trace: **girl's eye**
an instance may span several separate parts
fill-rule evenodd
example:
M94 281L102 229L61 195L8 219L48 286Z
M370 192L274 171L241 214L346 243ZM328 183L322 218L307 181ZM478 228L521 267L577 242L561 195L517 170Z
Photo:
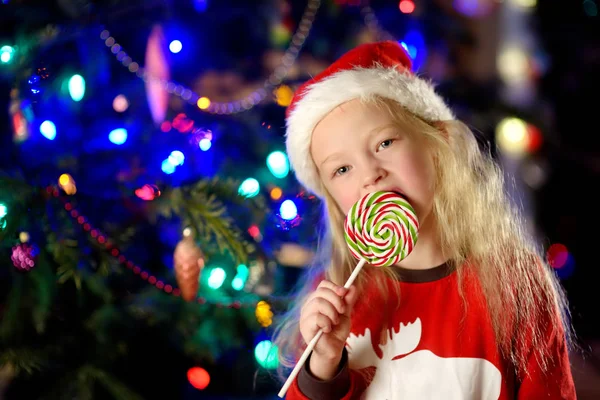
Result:
M335 171L335 175L342 175L349 171L350 168L348 166L344 166L339 168Z
M382 149L388 148L395 140L396 139L387 139L380 143L379 148Z

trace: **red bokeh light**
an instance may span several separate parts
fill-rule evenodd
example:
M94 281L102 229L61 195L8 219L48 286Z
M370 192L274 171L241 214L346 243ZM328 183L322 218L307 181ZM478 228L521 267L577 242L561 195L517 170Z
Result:
M401 12L405 14L409 14L413 12L415 9L415 5L413 1L411 0L401 0L399 4L399 8Z
M191 385L197 389L202 390L206 388L210 382L210 376L208 372L204 369L200 367L193 367L188 370L187 375L189 381Z
M566 263L569 255L568 250L566 246L562 244L557 243L551 245L547 251L547 254L546 254L548 262L553 268L558 269L563 267Z
M248 228L248 233L254 238L256 238L259 234L260 236L260 232L259 228L255 225L253 225Z

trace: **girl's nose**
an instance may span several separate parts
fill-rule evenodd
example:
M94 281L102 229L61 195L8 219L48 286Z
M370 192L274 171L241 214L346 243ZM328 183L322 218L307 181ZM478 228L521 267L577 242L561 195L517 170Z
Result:
M374 164L367 167L366 168L363 180L363 188L367 191L372 191L379 184L380 184L383 179L386 175L386 171L377 164Z

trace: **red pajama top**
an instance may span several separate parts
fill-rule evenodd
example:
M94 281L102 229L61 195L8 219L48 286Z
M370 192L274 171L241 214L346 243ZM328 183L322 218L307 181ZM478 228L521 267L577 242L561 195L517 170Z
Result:
M517 377L514 368L500 354L483 295L473 274L465 274L463 282L467 313L458 290L457 277L445 264L429 270L413 270L397 269L398 279L388 279L390 298L385 305L376 285L369 285L357 301L351 319L351 333L347 341L339 373L331 381L320 381L313 377L308 370L308 361L288 391L286 400L305 399L322 400L337 399L372 399L376 400L413 399L576 399L575 390L571 373L565 336L547 335L544 345L548 347L552 356L549 368L546 372L540 370L532 347L526 376ZM401 296L400 307L394 292L394 285L399 285ZM356 371L370 369L370 382Z

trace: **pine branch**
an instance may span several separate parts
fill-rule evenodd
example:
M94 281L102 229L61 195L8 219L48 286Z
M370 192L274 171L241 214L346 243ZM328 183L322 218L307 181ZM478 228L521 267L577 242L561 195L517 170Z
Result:
M4 349L0 355L0 365L10 365L13 369L16 376L17 376L23 373L30 374L41 370L48 365L48 357L45 351L39 350L35 350L31 348L23 347L19 348L12 348Z
M49 263L48 255L45 251L41 251L34 269L27 274L33 285L30 296L36 304L32 307L32 319L35 330L39 334L44 333L47 321L50 316L53 303L56 293L56 277Z
M76 369L68 372L44 397L44 399L67 399L76 398L80 400L94 399L94 388L97 383L116 400L142 400L142 397L129 388L122 382L118 379L104 370L90 364L86 364Z
M7 214L4 218L0 218L0 245L7 246L12 246L12 240L6 240L15 238L18 230L21 226L26 225L26 221L29 211L30 206L34 203L35 197L41 193L26 183L22 178L12 178L5 175L0 175L0 203L7 207Z
M0 325L0 336L5 343L10 337L18 337L24 328L24 319L21 315L21 305L25 298L25 296L23 296L24 276L18 274L14 274L13 284L7 298L5 310Z
M240 184L230 179L226 180L214 179L202 180L192 185L173 189L165 193L154 205L155 211L166 218L170 218L174 215L179 216L183 224L192 227L195 231L196 239L205 244L216 244L218 251L223 254L229 252L236 262L241 263L246 262L248 255L255 251L254 244L245 239L240 228L228 214L228 208L225 203L242 207L245 213L250 212L258 218L263 218L267 210L264 199L260 196L249 199L240 196L236 190Z
M71 280L80 292L84 286L92 293L106 301L110 301L112 295L105 283L104 278L112 272L118 270L114 265L114 260L106 253L105 249L92 241L90 244L95 251L91 254L83 255L82 244L66 232L60 232L66 235L59 239L55 233L47 230L47 243L46 247L51 254L57 266L56 272L57 282L60 284L65 284ZM83 260L87 261L87 265L82 264ZM70 220L65 222L70 225Z
M188 218L184 218L185 223L190 225L196 229L197 238L204 242L216 243L220 252L223 254L228 250L237 262L242 263L246 262L248 254L254 251L254 245L243 239L240 231L234 224L232 218L226 215L224 206L213 196L207 198L204 194L199 194L197 201L183 201L184 208L189 210Z
M142 400L142 397L137 394L115 377L103 370L91 365L85 365L79 369L79 380L82 384L81 390L84 391L88 388L92 387L91 383L95 382L99 384L117 400Z

